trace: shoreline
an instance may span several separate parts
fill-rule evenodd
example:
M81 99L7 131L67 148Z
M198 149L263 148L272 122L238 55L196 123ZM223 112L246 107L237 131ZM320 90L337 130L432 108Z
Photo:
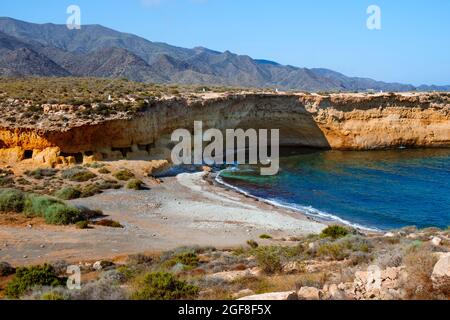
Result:
M383 232L382 230L375 228L368 227L343 219L338 216L321 211L312 207L308 208L304 207L302 208L298 208L292 205L287 204L283 204L275 200L266 199L261 197L258 197L242 189L224 181L220 174L226 170L226 169L217 173L214 179L215 182L225 188L234 190L237 193L249 198L255 199L262 202L272 205L277 208L289 210L293 211L297 213L311 218L315 221L319 223L329 224L334 223L340 224L362 231L362 232L379 233ZM308 209L315 213L308 213L306 212Z

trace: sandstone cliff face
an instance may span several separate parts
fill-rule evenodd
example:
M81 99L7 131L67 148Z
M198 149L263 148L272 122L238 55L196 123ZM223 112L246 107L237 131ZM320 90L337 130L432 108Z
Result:
M432 95L387 95L373 96L337 95L330 97L311 98L311 96L304 96L300 99L324 134L330 146L335 149L360 150L404 147L450 147L450 103L447 97L443 99L437 98Z
M350 150L363 150L402 147L450 147L450 96L443 94L362 95L352 94L344 94L325 96L302 94L270 94L244 94L242 95L225 95L194 102L184 99L173 99L157 101L146 111L129 118L107 120L92 124L74 125L61 129L35 130L31 128L0 128L0 156L7 155L8 159L35 158L48 148L52 148L53 160L64 162L66 157L72 157L79 161L85 160L120 159L145 159L168 158L171 146L170 135L175 129L184 128L192 130L194 121L203 121L205 128L232 129L236 128L273 129L280 129L280 142L282 146L301 146Z

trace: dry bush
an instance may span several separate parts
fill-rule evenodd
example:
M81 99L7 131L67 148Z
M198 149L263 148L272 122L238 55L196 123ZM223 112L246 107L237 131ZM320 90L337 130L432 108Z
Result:
M431 279L432 271L438 259L432 254L432 250L423 245L418 247L412 247L403 259L408 275L408 280L405 288L409 299L416 299L425 300L433 299L437 296L433 289L433 285Z

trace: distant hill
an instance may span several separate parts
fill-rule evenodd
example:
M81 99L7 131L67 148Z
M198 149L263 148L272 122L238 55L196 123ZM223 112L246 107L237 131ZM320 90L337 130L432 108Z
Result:
M172 46L164 43L152 42L134 35L120 32L98 25L85 25L79 30L70 30L64 25L30 23L5 17L0 19L0 75L9 76L85 76L115 78L126 78L135 81L162 83L207 84L246 87L271 87L311 91L363 91L369 89L387 91L407 91L416 90L415 86L396 83L387 83L366 78L348 77L340 73L326 69L308 69L282 65L272 61L256 59L243 55L237 55L227 51L223 53L200 47L192 49L188 49ZM418 90L450 91L450 86L420 86Z

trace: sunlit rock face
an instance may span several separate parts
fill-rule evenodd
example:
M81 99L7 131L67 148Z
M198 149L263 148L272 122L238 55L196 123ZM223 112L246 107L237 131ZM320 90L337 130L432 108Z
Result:
M26 159L35 159L40 162L51 162L69 163L87 161L124 159L168 159L173 144L170 140L171 133L176 129L183 128L193 131L194 121L203 121L204 128L231 129L280 129L280 146L290 146L341 149L346 150L363 150L405 147L450 147L450 97L446 94L424 94L384 94L374 95L352 94L335 94L327 96L304 94L238 94L222 95L197 101L180 98L176 99L165 99L155 102L146 111L122 118L107 119L93 123L72 122L63 129L52 127L35 129L18 125L14 127L3 126L0 130L0 157L6 161L20 161Z

